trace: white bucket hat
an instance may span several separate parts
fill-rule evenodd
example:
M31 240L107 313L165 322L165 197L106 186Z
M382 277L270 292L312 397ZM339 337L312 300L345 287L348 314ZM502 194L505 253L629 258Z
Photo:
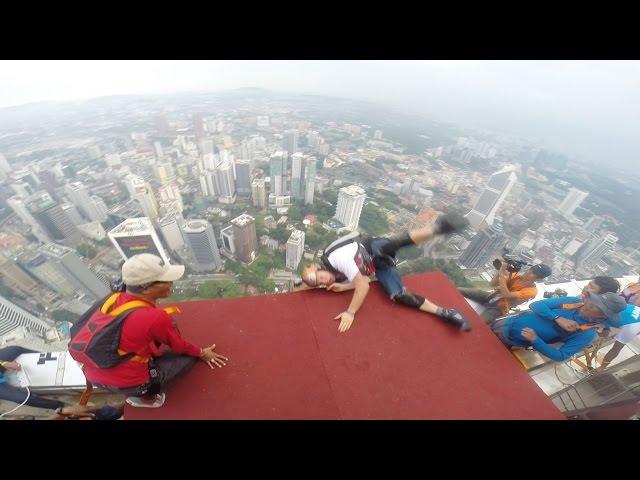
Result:
M147 253L132 256L122 265L122 280L125 285L137 286L148 284L154 282L172 282L182 277L186 268L182 265L172 265L165 263L159 256Z

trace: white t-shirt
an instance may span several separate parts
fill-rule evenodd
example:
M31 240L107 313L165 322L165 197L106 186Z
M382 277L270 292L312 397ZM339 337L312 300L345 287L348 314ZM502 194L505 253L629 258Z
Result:
M349 283L353 282L354 278L360 271L354 259L357 252L358 246L357 242L353 242L349 244L339 248L332 252L328 257L329 262L331 266L345 275Z
M631 342L640 332L640 322L636 322L638 323L633 323L622 326L619 331L615 337L615 341L624 344Z

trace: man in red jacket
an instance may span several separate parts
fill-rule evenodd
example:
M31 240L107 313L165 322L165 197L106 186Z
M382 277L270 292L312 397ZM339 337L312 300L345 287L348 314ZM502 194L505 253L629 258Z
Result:
M170 315L155 304L158 299L170 297L172 282L181 278L184 273L184 266L164 264L160 257L150 254L140 254L131 257L122 265L122 280L127 292L121 293L112 308L114 309L125 303L135 300L141 300L148 303L148 307L136 309L125 319L122 327L119 350L123 352L135 352L136 356L132 359L121 363L112 368L102 369L85 365L85 375L95 385L111 391L129 395L126 402L137 407L157 408L163 405L165 398L164 392L172 382L189 371L194 365L198 358L205 362L212 368L225 366L228 358L215 352L215 344L210 347L202 348L183 340ZM158 348L160 344L169 346L171 350L159 356Z

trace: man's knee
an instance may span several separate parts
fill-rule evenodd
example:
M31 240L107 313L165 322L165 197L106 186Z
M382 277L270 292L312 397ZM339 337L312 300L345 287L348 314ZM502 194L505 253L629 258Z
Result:
M408 290L403 290L402 292L392 297L393 300L398 303L411 307L416 308L420 308L424 302L425 298L407 291Z

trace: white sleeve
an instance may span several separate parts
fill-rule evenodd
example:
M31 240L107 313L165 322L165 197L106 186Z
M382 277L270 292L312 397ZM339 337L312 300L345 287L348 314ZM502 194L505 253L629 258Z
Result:
M350 248L346 247L340 248L333 252L329 257L329 261L331 265L346 276L349 283L353 282L354 278L359 272L358 266L355 262L354 257L357 246L354 248Z
M626 344L632 341L640 332L640 322L628 324L621 327L619 331L615 337L615 341L620 342L618 343Z

